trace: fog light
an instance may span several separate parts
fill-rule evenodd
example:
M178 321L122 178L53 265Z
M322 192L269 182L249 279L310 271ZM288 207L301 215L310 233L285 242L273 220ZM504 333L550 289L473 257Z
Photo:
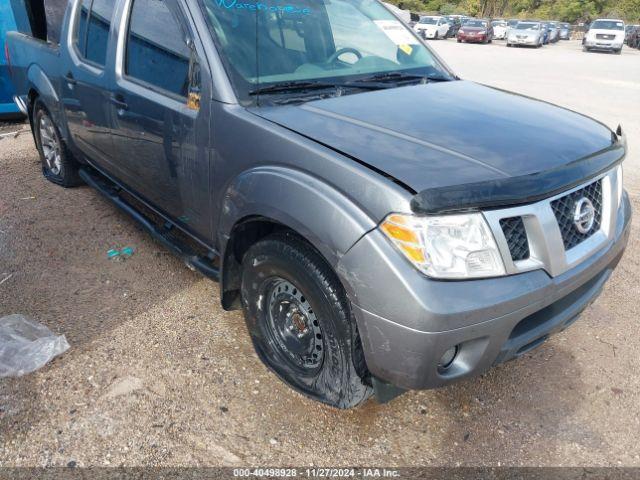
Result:
M445 352L441 358L439 362L438 367L440 370L444 370L451 366L457 356L460 347L456 345Z

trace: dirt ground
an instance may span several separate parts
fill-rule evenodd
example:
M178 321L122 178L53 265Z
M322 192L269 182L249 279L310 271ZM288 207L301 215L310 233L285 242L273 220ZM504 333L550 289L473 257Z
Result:
M89 188L65 190L44 181L29 133L0 139L0 279L13 275L0 286L0 316L21 312L66 335L72 349L42 370L22 378L0 380L0 466L236 466L315 466L520 465L640 466L640 366L638 329L640 286L638 227L634 225L629 250L600 298L575 325L524 358L496 368L485 375L441 390L409 393L384 406L371 401L356 411L339 411L314 403L286 387L260 363L253 351L241 314L221 311L217 285L192 272L137 227L135 223ZM452 41L435 42L435 47L462 76L557 102L611 123L623 117L632 148L625 179L636 211L640 211L640 51L626 51L620 56L582 53L574 41L531 51L494 46L459 45ZM135 247L135 256L123 263L106 259L108 249ZM0 134L20 127L4 125Z

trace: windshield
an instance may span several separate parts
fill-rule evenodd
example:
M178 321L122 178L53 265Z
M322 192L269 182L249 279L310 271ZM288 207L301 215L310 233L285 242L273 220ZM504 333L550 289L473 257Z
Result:
M241 100L248 101L259 91L264 91L265 85L279 85L292 82L316 81L342 83L367 76L396 72L449 79L453 78L415 35L377 0L296 0L292 3L279 3L275 0L265 0L253 3L240 3L235 0L200 0L206 14L210 28L237 94Z
M429 17L425 17L421 18L419 23L422 24L437 24L438 20L437 18Z
M524 23L520 22L515 28L518 30L539 30L540 26L539 24L535 23Z
M624 26L623 22L618 21L598 20L593 23L590 28L592 29L613 30L623 30Z
M475 20L470 20L466 22L464 26L467 27L486 27L486 22Z
M493 21L492 24L495 27L503 27L507 25L506 22L500 21Z

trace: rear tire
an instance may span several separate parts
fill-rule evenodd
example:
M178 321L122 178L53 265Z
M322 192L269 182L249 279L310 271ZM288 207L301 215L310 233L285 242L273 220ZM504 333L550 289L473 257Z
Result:
M79 177L77 164L68 148L62 139L58 129L44 103L38 99L34 105L33 122L34 134L36 141L36 146L40 156L43 174L46 179L53 183L61 186L67 188L78 186L83 184L83 180Z
M323 403L342 409L358 406L369 398L372 392L361 342L346 294L336 274L315 249L293 234L275 234L257 243L249 249L242 261L242 301L245 318L256 352L269 369L295 390Z

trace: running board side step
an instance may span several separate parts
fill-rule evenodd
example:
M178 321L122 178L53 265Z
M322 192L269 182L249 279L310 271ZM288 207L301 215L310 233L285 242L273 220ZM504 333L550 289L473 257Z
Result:
M80 176L88 185L96 190L139 223L151 236L170 250L177 256L183 259L187 266L197 270L205 276L217 282L221 279L219 270L212 262L210 258L196 254L191 248L181 243L173 236L168 234L172 230L172 226L162 228L153 223L132 205L125 200L118 194L119 188L114 184L100 174L93 172L87 168L82 168L78 171Z

